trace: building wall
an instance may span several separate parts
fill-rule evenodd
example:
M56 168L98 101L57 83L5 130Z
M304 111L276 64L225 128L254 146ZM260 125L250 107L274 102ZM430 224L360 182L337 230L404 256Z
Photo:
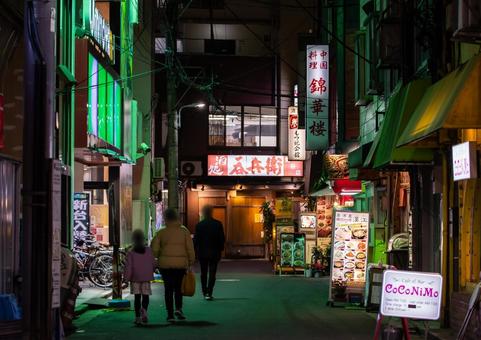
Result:
M133 188L132 197L135 202L133 206L133 229L141 228L147 233L150 223L155 223L155 207L150 203L151 189L151 168L152 152L140 153L137 150L136 154L137 164L133 166ZM153 57L153 33L154 29L153 16L153 0L144 0L142 3L143 7L139 9L139 24L135 26L134 33L135 38L133 70L134 74L144 74L150 72L159 66ZM137 130L137 148L144 142L152 151L152 131L153 111L158 100L159 94L154 94L155 89L154 84L154 73L143 77L136 77L132 82L134 97L137 101L138 105Z

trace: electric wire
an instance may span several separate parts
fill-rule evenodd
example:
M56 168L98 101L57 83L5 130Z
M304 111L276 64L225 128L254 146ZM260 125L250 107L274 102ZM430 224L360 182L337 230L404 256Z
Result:
M368 59L364 56L360 54L352 48L345 43L342 39L337 36L322 23L322 21L309 11L300 1L301 0L295 0L298 4L314 21L318 23L319 27L331 36L331 38L335 40L340 44L344 47L343 48L349 51L355 55L362 59L366 62L372 65L374 63Z

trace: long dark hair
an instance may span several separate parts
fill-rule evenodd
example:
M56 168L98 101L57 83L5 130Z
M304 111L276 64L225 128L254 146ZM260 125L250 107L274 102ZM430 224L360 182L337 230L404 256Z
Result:
M145 253L145 238L144 233L141 229L136 229L132 234L132 238L133 248L134 252L142 254Z

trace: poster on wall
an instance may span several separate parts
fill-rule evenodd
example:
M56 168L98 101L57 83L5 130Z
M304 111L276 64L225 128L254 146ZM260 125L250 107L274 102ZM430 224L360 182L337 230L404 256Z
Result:
M442 292L442 275L435 273L428 273L408 271L385 270L383 279L381 303L381 312L383 316L388 316L428 320L435 320L439 319L440 315Z
M329 243L332 231L333 210L334 202L334 196L322 196L317 198L316 207L317 218L318 228L318 237L323 238L329 238Z
M288 160L305 160L306 156L305 134L305 130L299 128L299 123L298 108L294 106L288 107Z
M306 50L306 118L307 150L320 150L329 147L329 46L325 45L307 45Z
M349 178L349 171L348 158L347 154L332 154L328 155L325 155L324 160L324 167L327 171L328 177L330 179L344 179Z
M476 142L466 142L452 146L452 150L453 176L453 180L456 181L477 178L477 157Z
M293 267L304 268L305 264L305 238L304 234L294 233L282 233L280 237L281 249L281 267Z
M73 208L73 224L74 222L73 232L74 240L80 240L84 239L90 231L90 195L87 193L74 193Z
M312 240L316 240L317 238L317 218L316 213L303 213L299 215L299 230L300 232L305 234L306 235L306 239Z
M334 227L332 235L331 268L332 267L330 284L331 298L333 297L333 287L341 285L348 287L364 288L366 277L369 225L369 213L362 213L347 211L335 211L334 216Z

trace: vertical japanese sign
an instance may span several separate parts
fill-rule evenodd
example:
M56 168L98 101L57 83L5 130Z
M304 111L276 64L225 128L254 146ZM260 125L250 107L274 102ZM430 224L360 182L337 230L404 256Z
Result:
M329 125L328 114L329 92L329 47L326 45L307 45L306 50L306 117L307 143L307 150L318 150L327 148L329 143L329 135L328 131Z
M89 208L89 193L74 193L73 211L74 231L74 240L83 239L89 232L90 217Z
M298 108L293 106L288 108L288 160L305 160L306 156L305 149L306 149L305 142L305 129L299 129L299 125Z

